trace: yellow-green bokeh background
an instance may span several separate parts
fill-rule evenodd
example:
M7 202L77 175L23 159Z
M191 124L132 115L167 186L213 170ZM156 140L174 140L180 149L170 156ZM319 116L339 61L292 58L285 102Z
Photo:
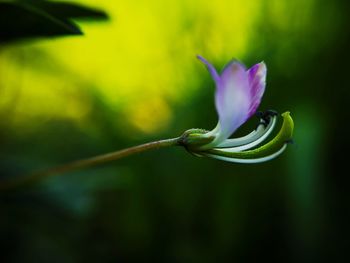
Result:
M280 56L294 50L293 43L283 43L274 48L272 58L260 55L253 55L254 51L267 45L265 37L261 32L272 26L276 31L290 34L292 37L304 37L312 31L315 17L313 10L318 4L315 0L299 1L219 1L214 4L207 1L130 1L79 1L106 10L112 19L107 23L81 23L86 36L61 39L36 41L7 48L1 53L2 88L1 105L4 107L16 99L16 109L13 117L19 126L33 117L71 119L84 123L92 109L91 104L84 93L97 92L112 109L118 111L126 124L136 129L136 133L151 133L167 129L174 118L174 111L171 104L182 104L190 101L194 93L205 92L198 82L207 75L195 59L195 54L202 54L220 67L233 57L250 64L266 59L273 60L291 74L295 66L286 64ZM312 32L324 42L333 29L327 23L321 32ZM81 83L89 84L90 89ZM18 91L22 95L16 98ZM206 104L213 103L207 100Z
M51 179L41 183L39 189L12 196L2 202L6 216L3 220L4 242L8 247L7 257L15 262L30 258L35 262L47 262L54 258L62 262L96 261L117 262L142 261L183 262L221 262L224 258L238 262L257 261L260 257L269 257L272 262L316 262L326 256L337 260L337 243L342 244L343 200L342 179L340 171L345 133L340 129L341 117L347 115L339 107L346 98L346 64L348 36L346 29L346 1L292 0L146 1L112 1L82 0L77 2L105 10L111 18L106 22L77 21L85 36L24 41L0 47L1 170L4 178L76 159L110 151L155 139L177 136L187 129L195 127L210 129L217 123L213 100L214 85L204 67L194 58L198 53L210 60L219 69L233 57L250 66L264 59L268 68L267 86L261 109L290 110L296 122L295 143L282 157L268 163L249 166L196 158L179 149L166 149L141 155L110 164ZM237 133L247 133L256 124L251 121ZM328 246L327 239L334 236L335 244Z

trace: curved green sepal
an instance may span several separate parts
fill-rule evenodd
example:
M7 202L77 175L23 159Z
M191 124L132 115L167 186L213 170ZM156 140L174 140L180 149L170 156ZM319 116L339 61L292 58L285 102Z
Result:
M206 153L226 157L245 159L253 159L260 158L271 155L279 151L285 144L289 142L292 138L294 127L294 122L291 116L290 117L290 112L286 112L282 114L283 122L280 130L276 136L271 140L265 144L255 149L239 152L229 152L222 150L218 149L214 149L203 152Z

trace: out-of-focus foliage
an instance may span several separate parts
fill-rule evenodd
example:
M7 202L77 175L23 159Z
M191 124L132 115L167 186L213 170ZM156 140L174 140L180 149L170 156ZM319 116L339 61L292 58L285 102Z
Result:
M289 59L289 64L280 59L295 49L309 49L310 55L315 51L303 40L307 35L322 43L326 40L326 35L333 34L332 28L324 20L317 22L324 30L313 30L313 23L318 14L312 11L318 5L312 1L294 1L290 3L286 1L220 1L214 6L205 1L140 1L136 4L132 2L94 1L80 1L91 5L95 4L109 13L112 19L109 24L87 24L83 26L89 37L40 42L12 48L2 51L3 68L15 71L6 75L14 75L18 68L26 76L23 82L23 97L37 103L22 103L18 101L18 110L32 116L53 116L83 120L92 108L86 97L86 87L82 96L78 90L81 86L73 83L78 81L88 83L99 93L110 107L124 115L123 122L130 127L142 133L151 133L169 126L173 114L171 105L175 103L179 105L191 99L191 94L199 89L204 92L199 82L198 74L203 73L203 68L195 60L195 54L200 53L212 61L219 67L231 57L245 60L247 65L267 58L260 51L263 46L275 55L268 59L291 77L298 68L297 59ZM267 35L277 33L281 38L265 44ZM64 77L58 79L56 73L59 69L65 68ZM44 55L49 57L50 64L41 59ZM12 94L5 94L3 100L11 98ZM29 116L16 118L25 122ZM68 92L69 96L60 96L61 92ZM289 39L283 41L284 34ZM276 32L263 32L270 29ZM28 61L30 65L23 67ZM75 96L82 97L78 101ZM32 56L26 59L22 56ZM26 85L32 87L27 90ZM38 51L41 55L35 55Z
M205 56L219 68L232 56L249 65L264 60L268 66L267 87L260 109L290 110L295 121L295 144L276 160L258 165L236 165L192 156L181 149L166 149L147 153L106 165L76 172L43 181L34 188L0 196L1 215L0 220L1 262L109 262L157 261L164 262L255 262L267 259L271 262L347 262L347 227L349 219L348 198L347 153L349 145L347 116L348 112L349 33L348 0L289 0L147 1L81 1L77 3L105 10L112 20L101 24L81 22L86 36L75 38L64 38L16 43L0 47L0 158L1 178L17 176L33 170L114 150L155 139L177 136L187 129L195 127L212 129L217 121L213 103L213 83L205 69L195 58L196 53ZM249 132L257 124L252 120L239 130L237 135Z
M97 19L107 19L107 14L101 11L93 9L72 3L56 2L51 2L44 0L16 0L12 1L0 0L0 44L9 43L7 42L26 38L71 35L81 35L82 32L78 26L70 20L74 18Z

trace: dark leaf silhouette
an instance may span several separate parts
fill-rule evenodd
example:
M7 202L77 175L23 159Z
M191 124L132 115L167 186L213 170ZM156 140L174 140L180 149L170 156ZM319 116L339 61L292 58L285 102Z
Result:
M77 18L82 19L106 19L107 15L103 11L97 10L76 4L44 1L40 0L32 0L30 1L0 1L0 42L3 43L25 38L42 37L62 36L67 35L81 35L83 34L81 30L71 19Z

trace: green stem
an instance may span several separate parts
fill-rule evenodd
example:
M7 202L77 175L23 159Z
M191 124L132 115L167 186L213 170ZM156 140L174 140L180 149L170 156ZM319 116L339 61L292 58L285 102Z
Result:
M0 183L0 191L9 190L32 183L47 177L68 172L112 161L116 160L135 154L153 149L157 149L165 147L176 146L181 144L181 137L175 138L151 142L136 146L113 152L85 159L75 161L45 170L41 171L35 172L26 176L21 176L12 180L6 182Z

